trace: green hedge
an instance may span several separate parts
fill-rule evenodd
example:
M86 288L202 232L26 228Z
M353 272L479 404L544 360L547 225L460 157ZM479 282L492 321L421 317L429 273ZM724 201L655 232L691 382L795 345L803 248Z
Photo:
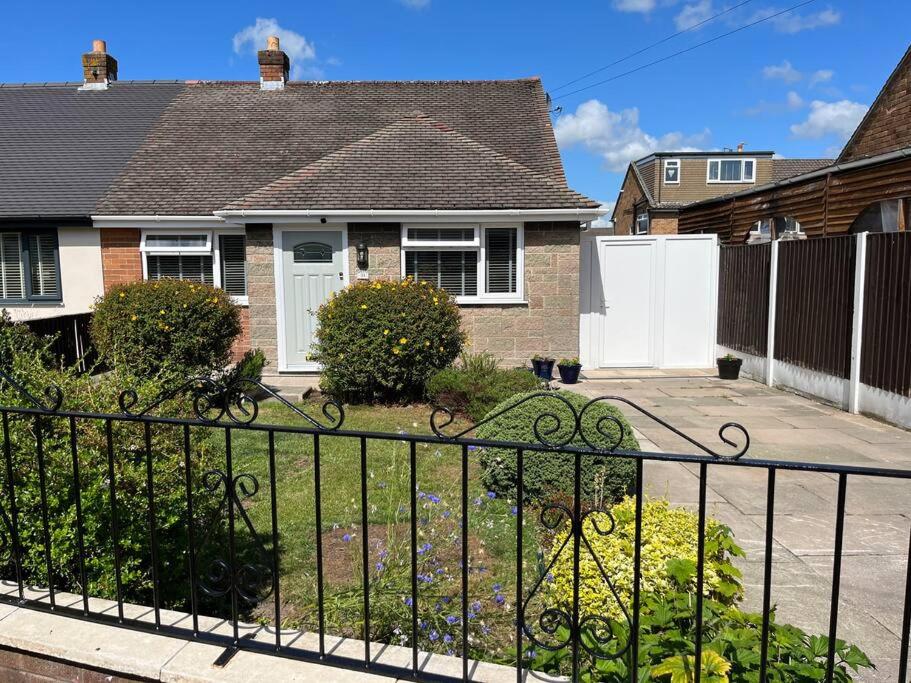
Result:
M154 377L165 370L180 378L221 370L229 363L231 346L241 331L239 309L224 291L201 283L166 279L159 281L141 281L112 287L105 295L96 301L90 333L96 349L109 364L140 377Z
M571 392L559 391L520 403L535 392L516 395L498 405L491 412L491 416L510 407L516 407L478 427L477 438L515 442L538 443L534 430L536 419L549 412L560 420L559 429L545 437L550 443L563 443L572 433L576 425L573 413L559 398L567 400L578 414L590 399ZM574 456L570 454L527 452L524 457L524 493L526 501L545 501L561 495L572 495L574 488ZM632 460L611 455L597 456L584 455L582 461L581 492L587 501L605 500L609 502L619 500L631 492L635 481L635 465ZM485 485L492 491L514 498L517 492L517 458L515 450L499 448L484 448L481 454L482 475ZM607 419L601 426L608 436L598 435L597 424L604 416L618 420L624 425L624 435L619 448L623 450L639 450L639 445L628 422L618 409L605 403L597 403L584 414L582 429L593 444L606 447L619 437L619 427ZM543 416L538 423L541 434L557 425L553 418ZM577 446L587 446L581 436L576 433L568 443Z
M319 332L311 357L323 367L320 383L324 392L347 401L400 401L422 398L427 381L433 373L450 365L460 352L464 341L459 310L452 296L428 283L407 279L400 282L383 280L356 283L343 290L320 307L317 313Z

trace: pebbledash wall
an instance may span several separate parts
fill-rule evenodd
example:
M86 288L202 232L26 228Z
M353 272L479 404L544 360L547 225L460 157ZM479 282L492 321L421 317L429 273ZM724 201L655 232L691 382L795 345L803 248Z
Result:
M463 322L473 352L488 351L496 356L504 367L526 364L534 354L571 358L579 355L579 330L578 321L580 225L576 222L528 222L524 224L525 303L506 305L462 305ZM247 225L247 248L250 342L253 347L262 349L271 363L267 372L273 373L278 366L273 243L272 225ZM369 279L401 279L400 241L401 233L399 223L349 223L348 230L350 273L356 272L353 246L362 241L369 247Z

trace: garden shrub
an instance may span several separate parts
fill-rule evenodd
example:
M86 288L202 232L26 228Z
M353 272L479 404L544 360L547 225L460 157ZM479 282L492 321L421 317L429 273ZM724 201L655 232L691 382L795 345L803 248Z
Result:
M579 595L580 615L601 615L618 620L623 618L621 603L628 611L632 605L635 537L635 497L629 497L610 508L613 526L607 513L594 513L586 518L583 526L584 534L619 596L619 603L604 580L591 553L582 550L579 560L580 583ZM691 575L696 566L698 547L698 516L682 508L671 507L666 499L644 501L642 512L641 561L641 591L662 597L674 591L681 583L685 590L695 590L695 578ZM733 556L743 556L743 552L735 542L731 529L709 517L705 527L704 594L729 605L742 595L741 574L731 563ZM564 605L571 605L573 598L573 559L571 550L560 553L555 559L553 554L571 532L565 525L555 537L550 560L555 560L548 589L551 601ZM602 536L595 527L595 523L603 530L613 530ZM690 576L689 581L681 581L681 576Z
M481 420L499 403L519 393L525 393L540 387L541 380L525 369L499 369L494 358L488 354L462 354L462 366L443 369L432 376L426 386L427 395L433 404L470 416L476 422Z
M165 369L178 379L201 374L207 375L226 366L229 362L232 343L241 331L238 308L223 290L195 282L166 279L158 281L141 281L115 286L96 301L91 328L91 336L97 351L112 365L142 378L155 377Z
M539 396L522 403L527 397L534 396L536 392L518 394L494 407L490 415L506 410L503 414L477 427L477 437L483 439L531 443L538 443L534 428L537 420L541 434L551 443L564 443L575 430L575 418L572 411L558 398L564 398L578 414L590 399L576 393L560 391ZM570 454L527 452L524 457L523 489L526 502L545 501L561 494L572 494L574 489L574 456ZM584 499L593 502L620 500L631 491L635 480L635 465L632 460L611 455L597 456L585 454L582 458L580 487ZM594 445L605 447L611 445L619 436L619 427L610 420L604 420L602 428L606 436L597 432L598 421L606 417L618 420L623 426L624 433L619 450L638 451L639 446L631 427L619 409L604 402L593 405L583 416L582 431ZM516 450L501 448L486 448L481 451L482 478L485 485L494 492L514 498L517 493L517 475ZM569 443L575 446L587 446L582 435L575 433ZM559 419L559 429L548 435L543 433L557 426L553 418L540 416L550 412Z
M39 477L36 450L36 428L41 427L46 478L48 520L55 588L79 593L81 589L73 468L69 421L58 417L9 414L9 440L13 474L12 489L4 466L0 468L0 489L3 507L8 510L10 490L15 493L24 581L36 585L47 586ZM125 600L151 605L152 574L143 424L112 420L118 519L122 557L122 578ZM163 606L184 607L189 592L187 574L187 510L182 428L160 424L151 427L156 528L160 561L158 568ZM87 588L90 595L114 600L116 594L105 425L103 420L78 419L76 434L79 458ZM35 354L20 353L15 356L10 372L40 400L45 386L57 385L64 392L64 409L104 413L119 413L117 397L124 386L137 391L139 407L150 404L164 387L159 382L129 378L116 371L95 379L74 369L46 369ZM202 529L216 529L216 495L206 492L202 475L222 462L203 428L190 431L190 441L197 541L203 537ZM30 403L6 382L0 382L0 405L32 407ZM14 554L9 546L0 557L4 577L15 578ZM175 400L167 402L155 410L160 415L180 415L186 406Z
M51 356L49 349L52 338L43 339L37 335L26 325L20 322L14 322L5 308L0 313L0 369L8 370L12 367L14 358L18 354L25 354L38 361L41 365L46 366L50 364Z
M244 353L240 360L230 369L225 372L221 380L225 386L229 386L241 379L250 379L258 381L262 379L262 371L267 363L264 352L260 349L251 349Z
M400 282L382 280L356 283L344 289L320 307L317 313L319 331L311 358L322 365L321 386L324 392L341 399L355 402L379 400L388 401L410 400L422 397L426 382L434 372L450 365L460 352L464 341L459 312L453 296L427 282L406 279Z

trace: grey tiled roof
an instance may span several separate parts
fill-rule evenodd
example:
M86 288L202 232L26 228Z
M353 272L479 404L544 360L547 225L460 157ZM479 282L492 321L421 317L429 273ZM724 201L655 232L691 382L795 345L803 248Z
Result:
M501 191L509 183L511 196L543 209L559 195L561 201L578 201L573 206L587 207L590 201L567 190L540 80L534 79L499 81L345 82L290 82L283 91L261 91L257 83L202 82L188 85L157 121L144 143L95 209L97 214L150 214L200 215L209 213L373 135L396 136L398 146L383 145L384 154L355 147L359 154L370 156L375 166L355 174L362 187L354 186L355 178L335 177L333 203L378 198L407 205L403 209L429 205L437 199L451 201L450 208L474 208L503 201L474 179L470 167L446 168L444 158L474 159L495 177ZM394 125L418 110L452 130L450 134L427 136L427 124L402 126L422 133L421 141L409 141L402 128ZM321 179L298 185L321 199L328 196L329 160L319 167ZM472 191L455 187L446 197L421 193L438 192L452 172L452 183L473 181ZM397 174L410 167L411 172L398 178L399 187L390 189L383 173ZM424 144L430 144L439 159L423 158ZM537 203L533 195L547 186L547 195Z
M229 204L226 209L269 210L307 209L438 209L575 208L598 208L598 203L568 189L565 184L521 164L475 141L420 112L416 112L395 122Z
M178 83L118 82L107 91L79 91L76 83L36 85L5 85L0 88L0 217L83 217L91 215L97 202L142 143L151 127L164 109L186 86Z
M834 159L804 159L797 158L793 159L773 159L772 164L772 177L771 182L776 182L783 179L811 172L830 165L834 163Z

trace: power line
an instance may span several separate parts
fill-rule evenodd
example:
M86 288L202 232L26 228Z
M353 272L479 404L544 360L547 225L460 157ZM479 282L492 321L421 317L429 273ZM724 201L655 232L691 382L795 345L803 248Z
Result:
M738 4L728 8L701 21L693 25L669 35L662 39L612 62L552 89L551 92L555 92L586 79L591 76L604 71L669 41L677 37L700 27L753 1L754 0L745 0Z
M769 15L707 40L653 61L603 80L554 97L555 100L562 99L632 74L682 55L770 20L803 7L817 1L815 0L806 0L788 8Z

